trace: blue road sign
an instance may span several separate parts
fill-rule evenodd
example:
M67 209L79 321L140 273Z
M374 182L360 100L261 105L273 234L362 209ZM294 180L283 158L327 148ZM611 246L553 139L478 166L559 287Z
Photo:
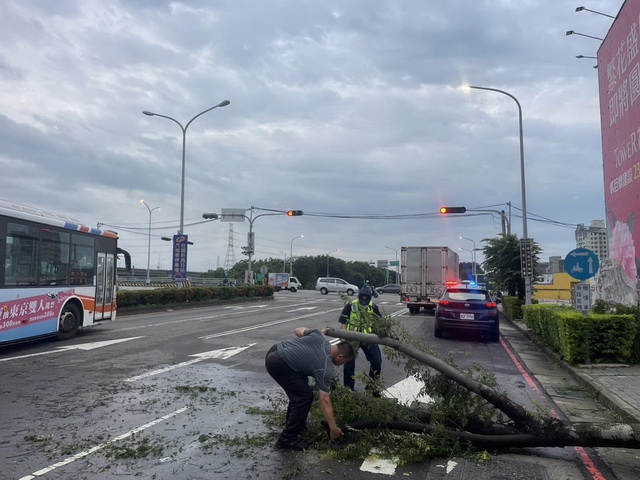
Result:
M187 259L188 237L187 235L179 235L173 235L173 254L172 277L173 280L186 280L187 276Z
M577 248L567 254L564 264L565 270L570 276L579 280L585 280L594 276L597 272L599 268L599 260L596 254L591 250L583 248Z

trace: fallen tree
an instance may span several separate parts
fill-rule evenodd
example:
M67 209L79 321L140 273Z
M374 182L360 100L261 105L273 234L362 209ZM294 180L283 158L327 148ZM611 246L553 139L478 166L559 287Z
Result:
M450 362L444 361L414 343L400 341L396 335L384 336L327 328L325 335L354 342L374 343L391 348L403 356L429 368L419 368L411 361L405 367L408 373L423 381L425 393L430 390L429 383L442 381L433 377L428 369L433 369L450 381L447 388L457 385L495 408L490 417L461 419L454 411L450 418L432 417L429 410L414 412L415 422L403 419L389 418L382 420L378 418L355 419L344 426L348 429L385 428L433 435L440 434L463 446L478 449L498 449L516 447L563 447L567 446L640 448L640 424L608 424L583 422L573 423L554 418L544 412L531 412L502 393L457 368ZM390 324L386 324L386 332L391 333ZM502 421L500 413L507 417L507 421Z

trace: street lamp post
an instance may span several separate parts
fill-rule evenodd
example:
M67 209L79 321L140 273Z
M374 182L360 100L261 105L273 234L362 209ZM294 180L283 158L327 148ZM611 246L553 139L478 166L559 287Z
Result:
M463 247L459 247L460 252L461 251L463 250L471 253L472 257L472 275L474 278L474 282L477 283L474 272L473 265L475 262L475 252L474 252L471 250Z
M396 270L396 283L400 283L399 278L399 271L398 254L398 250L400 249L395 249L391 247L385 246L385 248L393 250L395 252Z
M292 251L293 245L293 241L298 238L303 238L304 236L305 235L300 235L295 237L291 240L290 259L290 275L294 274L293 273L292 269L293 261L293 249Z
M496 92L505 95L514 100L518 108L519 126L520 157L521 177L522 216L523 224L523 241L528 242L527 217L526 195L525 176L524 146L523 135L523 131L522 108L517 98L511 94L505 91L493 88L468 85L469 88ZM531 276L528 272L525 276L525 302L528 306L531 304Z
M226 106L230 104L230 100L224 100L218 104L197 114L187 122L184 127L178 120L168 116L144 110L142 113L148 116L158 116L172 121L178 125L182 132L182 155L181 178L181 190L180 213L180 223L178 233L179 235L183 235L184 231L184 214L185 192L185 180L186 158L186 133L189 126L195 119L208 112L216 108Z
M151 231L151 227L152 213L156 210L160 210L160 207L150 208L148 204L143 199L139 201L147 208L149 213L148 232L148 257L147 268L146 283L150 285L150 249Z
M330 254L335 252L339 252L339 249L338 249L330 251L326 254L327 258L327 263L326 276L329 277L329 256Z
M477 251L475 242L473 239L466 237L461 236L458 238L471 241L473 245L473 253L472 251L473 256L472 261L473 259L472 271L472 275L474 279L474 283L475 281L477 284L477 280L476 259L476 254L475 252Z

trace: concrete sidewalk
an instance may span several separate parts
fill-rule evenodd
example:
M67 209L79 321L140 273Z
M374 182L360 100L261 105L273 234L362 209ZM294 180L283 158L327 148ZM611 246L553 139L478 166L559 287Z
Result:
M550 350L535 337L521 320L513 320L503 314L503 318L510 322L514 327L523 333L534 343L548 355L569 372L576 382L596 394L598 399L627 422L640 424L640 365L601 364L573 366L563 361L558 354Z

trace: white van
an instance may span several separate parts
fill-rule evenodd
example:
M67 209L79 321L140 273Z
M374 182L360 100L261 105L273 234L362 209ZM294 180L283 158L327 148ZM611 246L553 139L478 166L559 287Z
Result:
M321 294L326 294L330 292L337 292L346 293L351 296L355 294L360 290L357 286L349 283L342 279L333 277L322 277L318 278L315 289L316 291L320 291Z

